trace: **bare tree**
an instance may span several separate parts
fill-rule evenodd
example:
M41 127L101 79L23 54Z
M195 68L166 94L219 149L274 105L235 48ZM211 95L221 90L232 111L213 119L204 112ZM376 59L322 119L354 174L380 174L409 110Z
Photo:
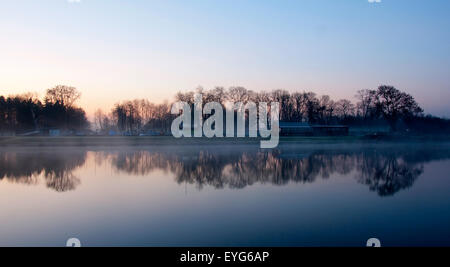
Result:
M237 102L241 102L245 104L248 100L248 90L243 87L231 87L227 92L227 99L232 102L237 103Z
M416 116L422 113L423 109L420 107L412 96L406 93L400 91L394 87L390 86L383 85L378 88L376 95L376 105L379 110L390 125L391 126L391 130L396 131L396 125L399 119L412 116Z
M335 111L336 107L336 105L334 101L327 95L323 95L320 99L319 102L320 106L319 107L319 113L321 121L325 123L329 123L331 121Z
M364 89L360 90L359 89L355 97L360 101L357 104L357 110L359 115L364 119L368 118L373 112L375 108L376 94L378 93L374 90Z
M94 124L95 128L99 130L103 129L103 119L104 115L102 110L98 108L94 114Z
M346 99L341 99L343 100L339 100L336 104L336 109L337 113L341 118L345 119L352 115L354 115L355 109L355 105L348 100Z
M72 107L76 100L77 100L81 97L81 93L74 87L62 85L59 85L55 87L47 90L45 101L53 104L58 103L66 107Z

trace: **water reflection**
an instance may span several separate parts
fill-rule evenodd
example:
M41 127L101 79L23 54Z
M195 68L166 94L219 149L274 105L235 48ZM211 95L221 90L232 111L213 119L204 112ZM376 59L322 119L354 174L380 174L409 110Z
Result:
M424 163L432 161L450 158L450 150L445 147L386 147L378 147L326 149L304 149L300 147L284 147L271 151L262 151L254 148L242 147L227 149L212 147L197 149L155 148L143 150L95 151L88 152L84 150L63 151L55 150L46 152L0 151L0 180L5 179L10 182L30 184L37 184L39 176L43 176L47 187L60 192L74 190L80 183L80 178L73 174L75 170L83 167L90 159L95 165L106 164L117 171L135 176L145 176L156 170L162 170L173 175L178 184L186 183L193 184L200 190L205 186L211 186L218 189L224 188L239 189L256 184L285 185L289 183L312 183L320 179L328 179L333 175L337 174L354 178L357 182L366 185L380 196L390 196L404 189L411 187L424 170Z
M85 164L87 152L75 150L76 151L62 151L32 152L16 151L0 152L0 180L4 179L14 183L37 184L40 176L44 177L45 181L47 187L58 192L64 192L76 189L80 183L80 179L73 174L73 170L82 166Z

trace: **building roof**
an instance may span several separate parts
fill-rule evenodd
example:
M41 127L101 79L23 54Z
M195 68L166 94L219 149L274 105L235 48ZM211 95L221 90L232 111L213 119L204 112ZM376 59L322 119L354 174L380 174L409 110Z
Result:
M348 126L344 125L313 125L310 127L317 128L348 128Z
M344 125L310 125L309 123L303 122L290 122L280 121L279 126L281 128L348 128L348 126Z
M288 122L280 121L279 126L282 128L309 128L312 126L308 123L304 122Z

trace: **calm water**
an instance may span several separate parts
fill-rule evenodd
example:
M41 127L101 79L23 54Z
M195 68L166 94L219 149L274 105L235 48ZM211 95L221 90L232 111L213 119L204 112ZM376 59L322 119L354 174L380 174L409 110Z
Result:
M69 237L78 237L84 246L106 245L111 246L311 246L364 246L367 238L378 237L384 246L450 245L450 145L444 144L427 145L423 144L397 145L282 145L274 150L261 150L252 145L191 147L89 148L0 148L0 245L63 246Z

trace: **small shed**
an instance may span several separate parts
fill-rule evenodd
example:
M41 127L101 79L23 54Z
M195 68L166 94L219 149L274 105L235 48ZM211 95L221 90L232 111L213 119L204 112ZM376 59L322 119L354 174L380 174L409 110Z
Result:
M60 136L61 134L60 130L58 129L49 129L49 136L56 137L56 136Z

